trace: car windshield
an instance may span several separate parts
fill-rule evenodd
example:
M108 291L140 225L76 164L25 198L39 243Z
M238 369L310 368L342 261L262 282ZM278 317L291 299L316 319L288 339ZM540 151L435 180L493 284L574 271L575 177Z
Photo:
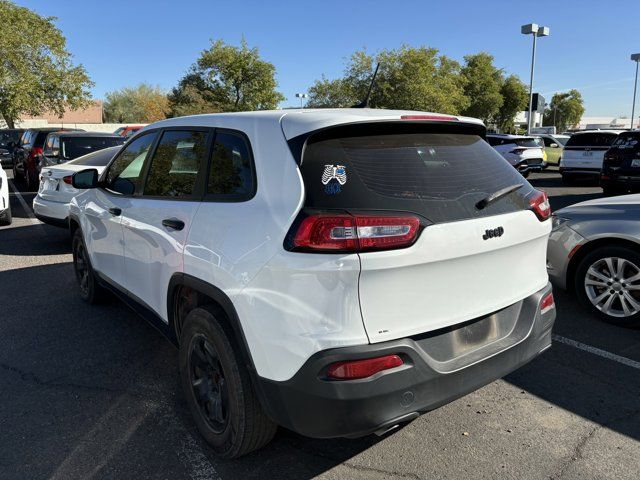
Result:
M125 139L121 137L69 137L65 138L63 137L61 141L61 157L67 159L74 159L90 152L124 144Z
M527 138L521 138L515 139L511 142L514 143L520 147L540 147L542 144L542 140L539 138L525 137Z
M122 127L118 128L116 131L112 132L116 135L121 135L122 133L125 129L125 127Z
M575 134L570 137L566 144L567 147L609 147L617 137L618 135L614 133L604 132L591 132L589 133Z
M640 138L640 134L632 133L628 134L622 134L614 141L613 146L620 147L625 147L629 148L638 146Z
M20 137L22 132L18 131L0 131L0 147L5 147L11 142L17 143Z

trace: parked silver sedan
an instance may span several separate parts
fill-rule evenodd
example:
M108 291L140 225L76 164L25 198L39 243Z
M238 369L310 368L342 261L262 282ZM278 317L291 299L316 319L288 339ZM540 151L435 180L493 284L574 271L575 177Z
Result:
M581 303L605 320L623 326L640 326L640 195L627 195L618 197L597 199L576 204L557 211L553 217L553 227L548 246L547 261L548 273L553 283L560 288L575 291Z

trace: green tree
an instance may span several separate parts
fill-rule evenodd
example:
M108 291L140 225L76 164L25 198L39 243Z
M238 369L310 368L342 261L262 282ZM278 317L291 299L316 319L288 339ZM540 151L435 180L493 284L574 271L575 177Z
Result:
M511 75L504 79L500 88L500 93L503 100L501 105L494 119L496 125L502 132L509 133L515 133L515 128L514 121L517 113L526 109L528 104L529 97L528 93L528 89L520 79L516 75Z
M469 105L461 112L465 115L482 119L486 123L493 122L500 110L503 104L503 96L501 90L503 82L503 72L493 65L494 57L484 51L479 53L465 56L465 64L461 71L461 74L465 80L464 92L469 101Z
M557 130L561 132L579 123L585 111L584 104L582 96L578 90L573 89L567 92L554 94L548 109L544 112L544 123L547 125L555 125Z
M108 122L125 123L151 123L166 118L169 111L169 102L166 95L159 87L154 87L144 83L134 87L126 88L106 94L106 101L104 107L105 120Z
M348 61L343 75L340 79L329 80L324 77L316 82L309 90L310 98L307 104L311 107L349 107L362 101L369 86L376 62L381 64L369 104L375 108L426 110L458 114L469 104L464 94L464 80L460 75L460 66L457 62L439 54L437 49L423 47L413 48L405 45L397 49L382 51L373 57L363 50L355 52Z
M171 113L175 115L209 112L274 109L285 97L276 91L277 85L274 65L261 59L257 48L249 48L244 38L239 47L228 45L220 40L212 42L210 48L202 52L200 57L188 73L172 91L169 96Z
M66 41L60 30L55 26L53 17L42 17L27 8L20 7L7 0L0 0L0 114L10 128L22 114L37 115L45 111L52 111L62 116L66 107L76 109L88 105L90 101L89 88L93 85L82 65L74 66L70 54L66 49Z

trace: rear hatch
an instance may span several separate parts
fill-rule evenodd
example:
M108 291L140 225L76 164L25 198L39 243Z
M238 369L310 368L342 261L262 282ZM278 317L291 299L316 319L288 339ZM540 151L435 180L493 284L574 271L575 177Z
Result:
M524 162L530 165L537 165L543 161L543 149L538 140L531 137L526 137L515 140L516 148L511 152L520 156Z
M602 167L604 155L619 134L612 132L587 132L585 133L576 133L568 140L563 150L560 165L563 168L599 171Z
M360 304L364 324L371 342L378 342L422 333L457 324L495 312L519 301L547 285L545 260L550 221L542 221L532 209L531 203L543 197L483 139L484 127L453 122L402 124L398 122L341 126L319 132L307 139L300 167L305 185L306 198L303 216L329 212L366 219L363 225L373 217L417 218L420 224L417 236L409 246L383 242L381 249L360 248L361 273L359 283ZM480 209L477 204L490 195L504 189L514 190ZM332 229L331 238L340 237L349 227ZM392 227L379 227L380 236L393 235ZM375 227L361 227L358 222L357 233L375 231Z

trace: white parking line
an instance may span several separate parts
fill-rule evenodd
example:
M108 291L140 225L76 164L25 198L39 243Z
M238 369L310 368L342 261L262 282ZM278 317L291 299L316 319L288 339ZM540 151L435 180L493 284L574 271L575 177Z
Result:
M555 334L551 335L553 340L579 349L619 363L636 369L640 369L640 362L632 360L592 346L561 336Z
M31 223L35 225L39 225L42 226L42 224L33 214L32 210L24 199L22 195L15 186L15 185L10 178L8 181L10 187L13 191L12 193L17 196L20 203L22 207L25 211L28 216Z

